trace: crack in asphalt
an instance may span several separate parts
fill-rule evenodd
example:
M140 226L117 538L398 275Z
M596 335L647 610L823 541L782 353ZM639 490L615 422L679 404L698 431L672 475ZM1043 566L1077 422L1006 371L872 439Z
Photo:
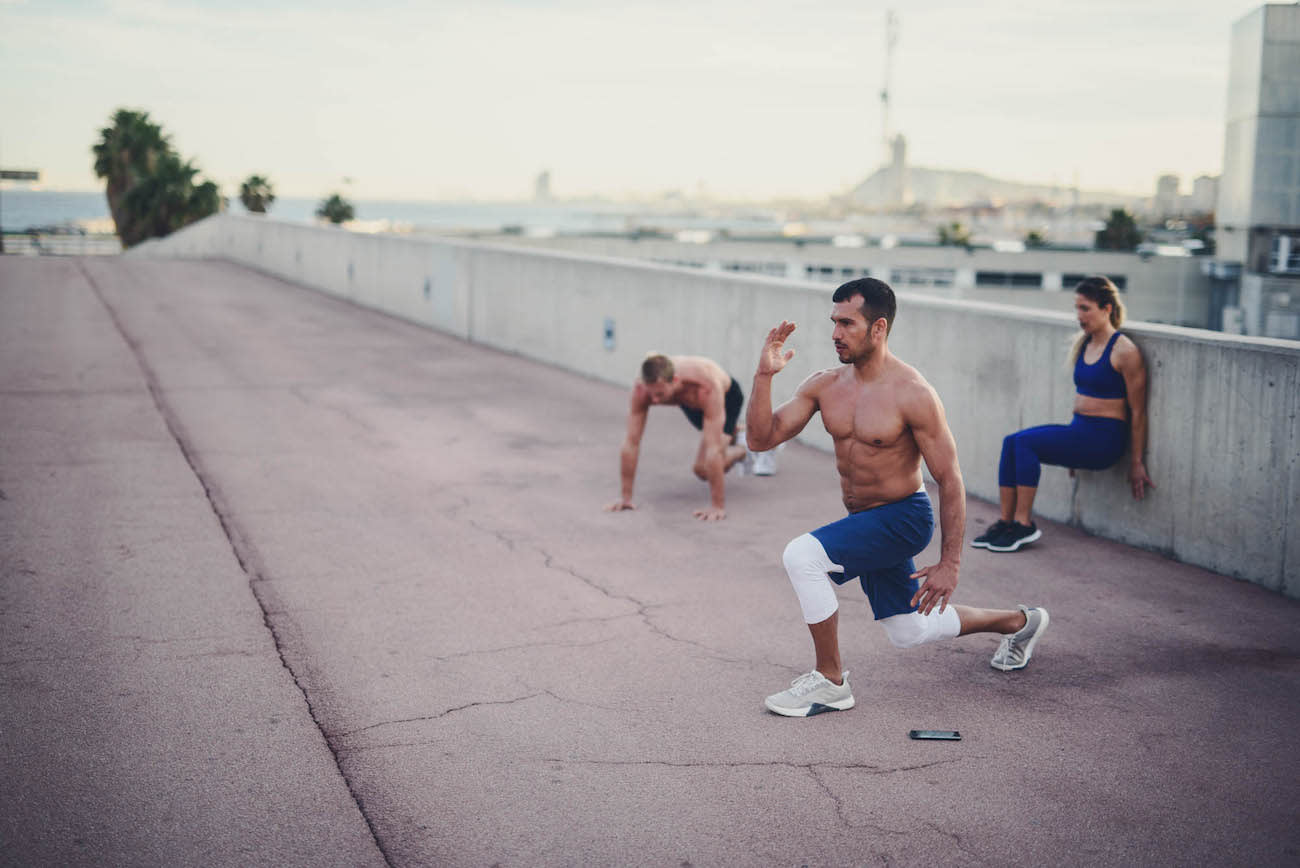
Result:
M477 701L450 708L436 714L379 722L355 729L333 734L326 734L326 739L345 739L367 731L383 727L437 720L454 713L477 707L514 704L544 695L553 695L546 691L538 691L527 695L505 700L491 700Z
M0 661L0 666L11 666L31 664L58 663L71 663L103 660L103 654L96 654L92 655L83 655L29 658L14 658Z
M329 738L317 709L299 674L288 658L284 636L273 620L265 592L258 589L267 579L252 565L253 548L226 509L222 506L215 486L203 470L195 448L186 435L178 415L167 400L159 380L138 342L126 328L116 309L110 304L102 289L81 260L76 260L77 268L107 313L116 330L135 358L155 407L182 456L199 484L241 570L246 576L248 586L262 614L264 627L269 634L282 666L303 698L308 714L320 733L333 758L336 770L367 828L376 848L387 866L395 868L393 858L379 835L373 818L360 793L343 767L339 751Z
M546 695L562 705L575 705L618 713L625 709L577 700L562 696L547 687L509 700L485 701L478 701L447 709L436 714L379 722L355 729L327 735L332 740L340 740L347 739L365 732L385 727L439 720L454 713L478 707L501 705L512 705ZM363 745L363 746L340 748L351 752L397 746L412 746L433 743L429 741L419 741L406 743Z
M512 552L516 551L516 541L504 533L494 528L486 527L473 519L468 517L464 519L469 525L482 532L493 536L505 545Z
M541 556L543 568L566 574L611 600L627 603L635 607L635 612L600 618L579 619L585 621L614 620L629 617L639 617L649 631L672 642L692 646L704 652L707 658L734 664L751 664L757 662L773 666L778 664L744 658L729 657L702 643L675 635L657 624L650 613L655 609L662 608L665 604L649 603L627 594L619 593L610 589L595 579L580 572L570 566L559 563L556 557L541 546L522 541L497 528L486 526L472 517L462 513L472 505L472 500L463 495L457 495L459 502L444 510L443 514L453 520L462 521L482 533L492 536L514 553L524 548ZM572 619L563 623L575 623Z
M592 703L561 696L550 689L545 689L541 691L563 705L574 705L617 713L628 711L628 709Z
M437 720L456 712L479 706L500 705L510 705L542 696L548 696L563 705L575 705L617 713L626 709L586 702L562 696L549 689L543 689L511 700L495 701L480 701L456 707L434 715L382 722L332 736L336 739L345 739L366 731L388 726ZM421 739L407 742L389 742L337 747L340 753L354 753L404 747L423 747L444 743L436 739Z
M820 761L803 763L786 760L681 761L659 760L592 760L540 757L537 762L549 762L572 765L617 766L659 766L673 768L735 768L758 767L784 767L794 769L807 769L812 768L866 772L872 774L889 774L920 770L950 764L963 762L979 757L966 757L942 760L914 765L889 767L865 763L841 763Z
M371 434L376 432L376 427L367 420L359 416L346 407L335 405L308 395L306 390L319 387L314 384L310 385L293 385L288 388L288 392L296 397L305 405L311 407L318 407L337 414L358 427Z
M460 652L454 654L435 656L429 659L439 662L446 662L457 659L490 655L518 650L537 648L585 648L609 643L615 641L616 636L587 642L574 642L542 641L523 643L495 648Z
M629 602L638 607L637 611L628 615L612 616L608 620L630 616L639 617L649 631L672 642L694 647L704 652L706 658L733 664L752 664L757 663L787 668L769 661L730 657L721 653L716 649L697 641L675 635L657 624L651 614L652 610L663 608L668 604L660 603L646 603L636 598L611 591L595 580L580 573L572 567L557 565L554 556L541 547L534 547L536 551L544 557L543 567L568 574L611 599Z
M615 592L594 579L579 572L571 566L560 564L554 555L540 546L528 545L529 549L543 558L542 568L566 574L596 591L611 600L624 602L636 607L636 612L598 618L579 619L587 621L602 621L633 617L639 618L649 631L673 642L692 646L704 652L708 658L735 664L746 664L756 662L748 659L729 657L702 643L675 635L656 624L651 614L652 609L662 608L665 604L648 603L630 595ZM471 526L498 539L512 551L518 551L516 540L498 529L486 527L471 518L464 516L463 520ZM469 505L468 501L457 507L455 511Z
M980 864L988 864L987 860L964 845L960 836L955 833L945 831L936 824L932 822L927 822L922 825L933 830L937 833L945 837L952 839L955 847L962 853L975 860Z
M866 763L796 762L779 760L773 761L677 761L655 760L579 760L552 758L538 758L538 762L566 765L623 766L653 766L688 769L701 768L762 768L781 767L806 771L814 782L834 804L840 824L847 829L868 829L887 834L903 836L911 834L909 830L897 830L871 823L853 822L847 814L843 800L821 776L821 771L848 771L873 775L889 775L967 761L974 756L905 766L884 767ZM942 835L952 838L959 850L982 863L983 859L965 847L957 835L945 831L932 824L926 824Z

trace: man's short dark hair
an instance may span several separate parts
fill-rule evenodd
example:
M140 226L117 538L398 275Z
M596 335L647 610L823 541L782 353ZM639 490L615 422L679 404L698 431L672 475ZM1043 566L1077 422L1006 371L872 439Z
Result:
M847 302L855 296L861 296L863 300L860 310L866 319L869 327L876 319L883 318L887 321L887 335L891 330L897 307L895 295L891 287L883 281L873 278L860 278L843 284L836 289L833 295L833 302Z
M674 365L670 358L665 355L653 352L644 359L641 370L642 381L648 385L658 382L671 382L675 374Z

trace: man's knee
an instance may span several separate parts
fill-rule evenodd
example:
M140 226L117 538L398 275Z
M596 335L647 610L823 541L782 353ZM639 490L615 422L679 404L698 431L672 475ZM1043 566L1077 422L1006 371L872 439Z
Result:
M782 559L787 573L793 577L797 574L816 573L825 573L830 562L821 543L812 534L804 534L791 540L784 549Z
M698 461L693 465L693 471L697 478L707 481L708 477L708 466L706 462Z
M818 623L830 617L839 607L828 573L834 566L821 543L812 534L804 534L789 542L783 553L783 563L800 603L806 623Z
M937 640L956 637L960 632L960 620L953 606L948 606L942 614L936 609L928 615L915 612L891 616L880 620L880 624L884 628L891 643L897 648L909 648Z

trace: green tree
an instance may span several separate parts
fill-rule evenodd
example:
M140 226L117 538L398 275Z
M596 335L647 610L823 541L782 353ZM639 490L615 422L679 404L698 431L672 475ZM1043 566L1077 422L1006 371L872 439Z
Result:
M169 137L149 117L147 112L120 109L111 117L112 125L101 130L100 141L92 147L96 175L106 180L106 196L118 235L124 246L130 247L153 237L162 237L188 224L218 211L222 203L216 185L206 180L196 183L197 168L174 153Z
M972 239L970 231L962 223L954 221L949 224L940 226L938 230L938 243L943 246L960 246L968 249L971 247Z
M1031 230L1024 236L1024 243L1026 247L1031 249L1042 248L1046 246L1048 242L1045 234L1037 230Z
M1143 240L1143 235L1134 216L1124 209L1112 209L1103 229L1096 232L1094 246L1100 250L1134 251Z
M240 201L249 212L264 214L276 198L273 187L267 178L255 174L249 176L241 185L239 195Z
M124 244L130 244L127 238L132 238L132 219L124 204L127 193L143 178L152 174L162 156L171 151L171 144L158 125L151 121L147 112L118 109L112 117L112 124L102 129L100 141L92 147L95 175L105 179L107 203L118 233Z
M153 172L136 183L125 195L124 202L131 221L130 226L134 244L149 238L161 238L192 222L217 212L221 204L216 184L210 181L194 182L199 170L189 162L183 162L172 152L160 157Z
M355 215L353 205L336 193L332 193L329 197L321 201L315 213L317 217L328 220L336 225L353 219Z

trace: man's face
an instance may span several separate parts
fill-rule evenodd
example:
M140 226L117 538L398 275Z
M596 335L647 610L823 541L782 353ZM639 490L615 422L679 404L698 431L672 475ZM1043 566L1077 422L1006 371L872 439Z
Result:
M666 381L657 381L646 384L645 388L653 404L663 404L672 398L676 390L676 376L672 380Z
M832 338L839 360L843 363L854 363L868 356L875 348L878 341L873 337L873 330L860 309L863 301L862 296L853 296L849 300L834 303L831 317L833 324ZM876 331L883 330L883 320L881 320L881 328Z

